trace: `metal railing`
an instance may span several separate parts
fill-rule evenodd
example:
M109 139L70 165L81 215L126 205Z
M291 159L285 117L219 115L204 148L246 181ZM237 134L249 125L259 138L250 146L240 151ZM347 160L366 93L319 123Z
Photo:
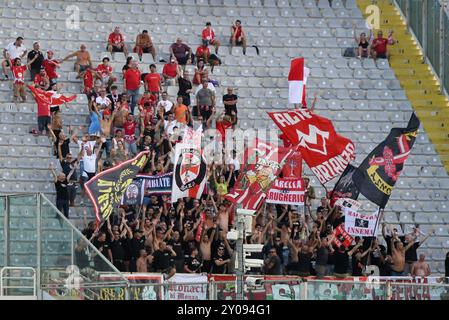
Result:
M32 300L37 300L37 295L36 272L34 268L28 267L3 267L0 271L0 300L9 299ZM24 272L31 273L31 275L23 274ZM31 291L33 294L26 294Z

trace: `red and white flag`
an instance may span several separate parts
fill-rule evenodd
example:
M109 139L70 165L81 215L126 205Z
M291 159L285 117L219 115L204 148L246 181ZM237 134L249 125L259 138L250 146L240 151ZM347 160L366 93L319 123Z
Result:
M352 141L336 133L332 123L329 119L316 115L306 109L297 109L292 111L272 112L268 112L269 115L281 130L294 147L295 145L301 153L303 159L318 178L323 185L343 173L349 162L355 159L355 148Z
M36 88L32 86L28 86L28 87L31 91L35 99L38 104L47 104L50 106L57 106L66 103L70 102L76 99L76 95L69 96L65 96L61 94L57 93L53 91L45 91L39 88Z
M306 103L306 85L307 79L310 74L310 69L304 66L304 58L297 58L292 60L289 74L288 78L289 84L289 103L297 104L302 103L305 107Z
M226 199L234 203L241 204L243 209L252 210L257 210L264 201L271 186L280 173L287 159L293 151L286 148L273 145L257 139L252 147L246 149L244 167L235 186L232 191L225 196Z
M206 182L206 177L207 165L201 149L201 140L202 126L195 131L191 130L187 130L184 135L182 143L176 144L175 155L175 168L173 176L171 201L175 202L180 198L186 197L199 199L203 192Z

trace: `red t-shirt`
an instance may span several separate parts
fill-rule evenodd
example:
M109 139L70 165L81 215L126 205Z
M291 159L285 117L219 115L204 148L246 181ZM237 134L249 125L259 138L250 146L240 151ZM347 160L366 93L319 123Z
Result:
M125 136L131 136L135 134L135 130L137 125L137 122L135 121L127 121L129 120L125 121L123 128L124 128L124 132Z
M148 91L153 92L159 92L160 90L160 86L161 78L160 74L156 73L149 73L145 76L144 80L147 85L148 89Z
M39 74L37 74L34 79L34 84L42 86L45 84L45 79L49 78L47 77L43 77Z
M43 66L50 80L53 79L58 78L58 76L56 72L56 65L52 62L56 62L56 60L51 60L45 59L43 63Z
M140 114L140 118L142 123L147 124L153 117L153 108L149 107L151 108L146 108L141 111Z
M129 69L125 71L124 78L126 81L126 90L136 90L140 88L141 74L140 70L136 69Z
M87 70L83 78L84 84L84 91L87 92L92 90L93 86L93 77L92 72L91 70Z
M124 42L124 38L122 34L120 32L119 34L111 33L108 38L108 42L112 44L117 44L123 42Z
M387 50L388 39L382 38L377 38L373 40L373 44L375 44L375 50L377 54L385 54Z
M139 105L144 106L146 102L149 102L151 106L154 106L156 103L157 97L151 94L147 97L142 96L140 100L139 101Z
M207 57L211 56L210 55L210 51L208 47L199 46L196 51L196 57L201 58L206 54Z
M177 75L177 64L175 63L168 63L163 66L163 71L162 73L167 75L170 77L175 78Z
M205 40L211 40L215 39L215 34L213 29L211 29L205 28L202 32L202 39Z
M14 84L24 84L25 80L24 81L24 76L27 69L26 65L22 65L24 66L11 66L11 69L13 74L14 80Z
M96 71L100 73L103 78L109 76L108 72L112 73L112 67L110 66L106 66L102 64L101 64L97 66Z
M241 38L242 32L242 28L240 25L239 27L233 26L232 28L234 33L236 34L236 38L237 40L240 36ZM237 28L237 32L236 30Z

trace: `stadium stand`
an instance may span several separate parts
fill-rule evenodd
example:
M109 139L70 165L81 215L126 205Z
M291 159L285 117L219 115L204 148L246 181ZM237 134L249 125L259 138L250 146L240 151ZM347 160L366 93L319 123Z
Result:
M307 85L309 98L317 92L318 100L315 109L317 113L333 120L336 130L355 142L357 157L355 163L359 164L373 147L384 138L393 126L405 127L413 108L401 84L387 60L376 62L343 57L345 49L353 46L352 24L356 24L358 31L368 31L361 12L355 0L332 0L332 8L327 0L241 0L168 0L126 1L80 1L76 3L81 19L79 29L71 30L66 27L65 1L0 1L0 47L3 48L19 36L24 37L25 46L30 50L34 41L38 41L43 51L52 50L56 59L61 59L85 43L96 67L106 55L106 39L118 24L131 53L136 35L146 28L150 32L157 54L157 71L161 72L164 64L159 58L168 59L170 45L180 36L194 51L201 42L200 36L206 22L211 21L222 44L220 55L222 62L210 76L219 83L216 95L220 97L228 86L234 87L239 98L239 113L238 126L243 129L252 127L261 128L274 126L265 111L286 109L288 92L287 78L291 58L304 56L311 73ZM422 232L434 227L436 235L417 251L425 253L434 274L444 273L444 256L440 254L449 242L448 218L449 178L440 158L424 129L422 129L408 161L386 209L385 221L397 226L405 232L415 223L420 224ZM37 119L35 102L28 90L26 103L12 103L12 81L0 81L0 194L42 192L55 201L54 184L47 164L52 163L59 169L59 163L52 153L52 147L47 137L30 135L30 131L36 127ZM88 126L88 113L80 79L76 79L72 62L65 62L58 72L63 94L77 94L77 99L61 111L64 127ZM241 48L237 47L228 52L229 29L234 19L240 19L248 36L247 56L242 56ZM120 92L123 84L120 70L125 62L124 54L116 53L110 63ZM70 208L70 220L82 229L84 207L80 205L78 198L75 207ZM309 169L305 169L304 176L310 177L317 199L325 195L325 191ZM26 258L27 249L18 242L16 250L25 254L16 256L14 263L20 265ZM150 54L144 54L139 66L146 73L153 59ZM26 230L29 222L20 214L20 220L10 226ZM377 208L362 199L363 210L370 213ZM168 87L170 100L175 101L176 88ZM221 99L217 99L218 113L224 109ZM94 218L91 208L86 202L89 220ZM24 202L21 213L31 210ZM256 44L260 51L259 57L252 46ZM27 233L23 232L20 239L27 239ZM192 75L194 66L187 66ZM61 230L61 237L68 236ZM59 251L49 246L48 250Z

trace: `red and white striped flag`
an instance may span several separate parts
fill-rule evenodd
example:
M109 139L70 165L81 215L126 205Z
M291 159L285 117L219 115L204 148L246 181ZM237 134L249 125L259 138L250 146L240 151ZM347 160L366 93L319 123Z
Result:
M289 103L297 104L301 103L306 107L306 85L307 79L310 74L310 69L304 66L304 58L297 58L292 60L289 74L288 78L289 84Z

